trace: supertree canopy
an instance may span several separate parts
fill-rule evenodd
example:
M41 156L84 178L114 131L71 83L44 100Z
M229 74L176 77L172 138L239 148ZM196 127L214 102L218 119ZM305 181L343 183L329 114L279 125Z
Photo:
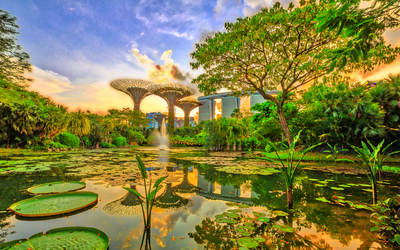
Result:
M179 99L181 99L188 96L196 94L195 89L194 89L184 85L178 84L155 84L151 90L152 93L161 97L167 101L168 105L168 126L167 124L168 131L170 131L174 129L174 122L175 118L174 111L174 107Z
M119 79L112 81L111 80L110 86L117 90L118 90L127 94L133 99L134 105L134 110L140 110L140 104L143 99L147 96L152 94L150 90L154 84L153 82L145 80L140 79L136 79L127 78L123 79Z
M189 126L189 115L190 113L193 109L202 105L199 101L193 98L186 98L176 102L176 105L184 111L184 126L187 127Z

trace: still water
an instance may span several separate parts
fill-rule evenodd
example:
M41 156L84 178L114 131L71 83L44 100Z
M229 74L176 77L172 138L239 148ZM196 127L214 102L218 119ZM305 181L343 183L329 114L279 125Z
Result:
M265 170L269 165L259 159L245 159L242 154L208 154L197 148L174 149L169 152L160 152L153 148L142 147L138 149L78 151L64 153L40 155L15 155L0 159L0 210L3 211L16 202L33 196L25 190L32 186L53 181L86 181L87 187L81 191L90 191L99 194L99 203L81 211L56 217L48 217L39 219L25 218L4 212L0 213L0 243L25 238L37 233L60 227L75 226L93 227L104 231L110 238L110 249L139 249L143 231L143 225L139 203L135 197L121 187L128 186L143 193L143 185L134 159L136 154L140 155L153 180L161 176L168 175L163 188L159 193L152 217L151 249L169 249L173 250L188 249L233 249L238 246L236 239L243 236L238 231L239 224L219 223L215 217L236 207L230 203L246 204L239 213L244 217L254 217L253 212L265 213L271 224L255 223L251 237L260 236L265 240L258 249L391 249L384 247L370 230L372 225L369 221L371 212L365 209L351 209L349 205L324 203L315 199L324 197L333 202L338 196L355 204L371 204L372 196L369 190L367 175L357 174L361 171L350 172L310 170L310 166L300 171L294 185L294 212L288 215L278 216L273 211L285 210L286 202L284 179L272 169ZM379 185L378 194L380 200L399 194L399 180L398 175L386 173L383 177L385 184ZM294 233L272 227L273 224L294 227ZM24 171L19 172L16 166ZM259 168L259 172L251 170Z

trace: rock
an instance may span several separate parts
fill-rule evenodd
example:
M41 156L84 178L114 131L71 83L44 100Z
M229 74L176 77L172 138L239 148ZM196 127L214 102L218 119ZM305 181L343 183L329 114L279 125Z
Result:
M47 151L48 152L52 152L52 149L48 148Z
M68 150L72 150L72 148L70 147L68 147Z
M60 150L59 149L55 149L55 152L59 152Z

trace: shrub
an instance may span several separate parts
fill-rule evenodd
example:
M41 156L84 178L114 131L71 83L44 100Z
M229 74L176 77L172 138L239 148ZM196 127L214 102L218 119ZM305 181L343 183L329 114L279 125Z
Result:
M142 144L146 141L145 136L141 133L137 131L131 130L127 130L124 135L126 139L126 141L130 144L136 143L137 144Z
M47 145L45 145L49 148L53 148L57 149L64 148L68 148L67 146L62 144L58 142L53 142L51 143Z
M64 133L58 134L55 138L55 142L58 142L65 146L73 148L77 148L79 147L80 139L76 136L72 134L65 132Z
M91 146L92 144L90 140L87 136L84 136L83 135L82 140L85 146Z
M103 142L100 142L101 147L104 148L116 148L116 146L110 143L108 143L101 141Z
M117 147L121 147L127 145L127 142L125 137L119 136L121 137L116 137L112 142L112 144L116 146Z

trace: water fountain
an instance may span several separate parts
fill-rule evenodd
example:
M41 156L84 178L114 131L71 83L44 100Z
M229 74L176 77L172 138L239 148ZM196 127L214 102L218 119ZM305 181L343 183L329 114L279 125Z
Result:
M156 130L156 131L153 132L154 140L155 138L154 145L157 146L158 144L159 150L169 150L168 143L169 145L169 138L166 129L165 122L165 118L162 119L162 120L160 132Z

